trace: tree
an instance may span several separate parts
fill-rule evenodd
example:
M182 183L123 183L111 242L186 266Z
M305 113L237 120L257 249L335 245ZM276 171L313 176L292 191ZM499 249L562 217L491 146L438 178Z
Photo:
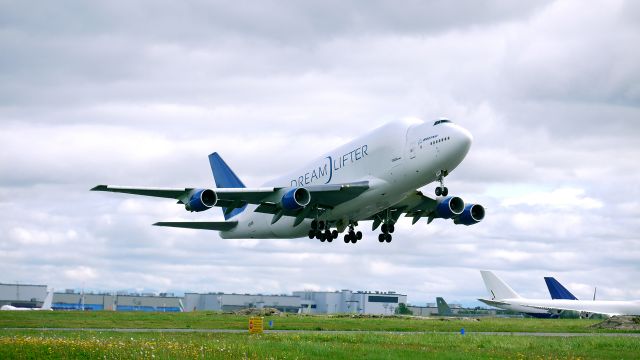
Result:
M413 312L403 303L399 303L399 304L395 311L395 314L406 315L413 315Z

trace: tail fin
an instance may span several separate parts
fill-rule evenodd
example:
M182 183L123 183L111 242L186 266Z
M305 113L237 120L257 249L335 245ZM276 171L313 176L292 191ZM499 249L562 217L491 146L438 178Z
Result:
M544 277L544 278L552 299L560 299L575 300L579 300L575 296L553 277Z
M43 303L43 306L40 308L43 310L50 310L52 307L52 302L54 291L54 289L52 289L48 291Z
M233 171L219 155L216 151L208 156L215 183L217 188L244 188L246 187ZM227 212L227 208L222 208L225 220L229 219L245 210L246 206L246 205L236 208L229 212Z
M514 298L518 298L520 297L511 287L490 271L480 271L487 290L491 295L493 300L498 300Z
M438 315L443 316L448 316L453 314L451 309L446 302L442 297L437 297L436 299L438 311Z

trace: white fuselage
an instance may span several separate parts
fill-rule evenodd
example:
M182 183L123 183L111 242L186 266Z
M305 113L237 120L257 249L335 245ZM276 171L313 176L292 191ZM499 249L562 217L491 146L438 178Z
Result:
M287 175L269 182L264 186L281 187L302 187L313 185L350 183L361 181L369 181L369 189L354 199L323 213L320 219L329 220L341 220L345 223L354 222L365 219L401 201L413 191L436 180L439 171L445 170L449 173L459 165L468 153L472 140L471 134L465 129L453 123L448 122L435 125L417 120L404 120L389 123L370 132L318 158L307 165ZM306 236L309 230L310 219L297 226L293 226L295 218L286 216L274 224L270 224L273 215L254 212L256 206L250 206L246 210L232 219L238 221L238 225L231 230L219 233L224 238L294 238Z
M596 300L592 301L588 300L565 300L557 299L553 300L539 299L510 299L502 301L508 301L521 306L528 307L545 308L552 311L557 310L563 310L610 315L640 315L640 301L624 301Z
M532 314L541 314L546 313L553 314L557 314L563 311L573 311L585 313L591 313L608 315L612 316L617 315L640 315L640 301L615 301L597 300L593 301L587 300L542 299L513 298L509 299L504 299L494 300L505 304L490 304L493 306L505 309Z

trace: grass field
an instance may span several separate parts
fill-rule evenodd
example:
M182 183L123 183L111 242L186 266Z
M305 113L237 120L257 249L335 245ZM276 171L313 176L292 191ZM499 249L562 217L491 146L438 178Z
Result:
M0 359L87 358L136 358L159 359L204 358L239 359L352 359L357 358L380 359L417 358L450 359L609 359L638 359L640 355L640 338L611 336L557 337L509 335L480 335L473 332L498 331L521 332L593 332L588 326L598 321L574 319L547 320L482 318L478 321L455 319L448 320L404 318L363 318L316 316L282 316L268 317L264 320L274 320L274 329L399 331L401 333L330 333L314 332L249 335L245 333L159 333L155 332L123 333L108 331L45 331L7 328L40 328L47 327L76 328L115 328L246 329L248 317L208 312L181 313L67 312L1 312L0 317ZM458 333L463 326L467 332L464 336Z
M287 315L267 317L266 320L274 320L274 329L285 330L333 330L390 331L455 332L463 328L469 331L528 332L596 332L588 327L600 320L572 319L558 319L553 321L534 319L510 318L480 318L476 319L396 317L377 317L373 318L342 316L313 316ZM8 312L0 312L0 328L144 328L149 329L166 328L189 329L247 329L248 316L208 312L166 313L119 312L100 311L94 312L61 311L45 312Z

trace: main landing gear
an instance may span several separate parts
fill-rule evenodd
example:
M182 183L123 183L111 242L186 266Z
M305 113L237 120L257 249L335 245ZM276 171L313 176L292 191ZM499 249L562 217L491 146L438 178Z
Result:
M348 233L344 235L344 240L345 244L350 242L355 244L358 241L362 239L362 235L361 231L359 231L355 232L355 228L353 224L350 224Z
M331 242L338 237L339 234L337 230L330 230L328 225L323 221L313 220L311 224L311 229L308 235L310 239L316 238L323 242L328 241L326 242Z
M382 233L378 235L378 241L382 243L386 241L388 243L392 241L392 237L391 233L393 233L395 229L395 225L391 222L387 222L389 223L384 223L381 225L381 229Z
M436 174L437 176L437 180L440 184L440 186L436 187L435 191L435 195L438 196L447 196L448 194L448 188L444 186L444 177L448 174L447 170L441 170Z

